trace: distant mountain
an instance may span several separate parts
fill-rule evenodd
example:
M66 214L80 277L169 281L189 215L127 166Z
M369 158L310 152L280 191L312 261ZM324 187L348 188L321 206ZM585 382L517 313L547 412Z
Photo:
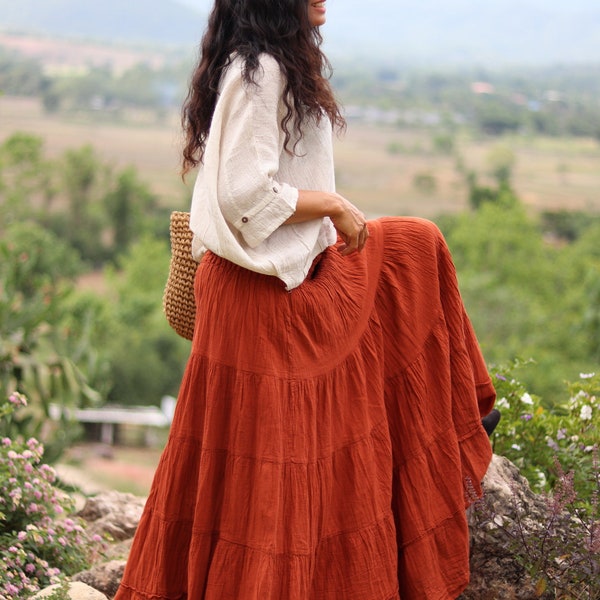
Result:
M187 45L198 41L205 24L205 20L199 11L172 0L0 0L0 29L9 30L120 42Z
M328 21L323 32L333 53L376 54L381 57L402 58L419 62L442 62L490 64L531 63L543 64L600 61L600 2L596 0L571 0L567 2L548 0L487 0L481 3L470 0L421 0L409 3L404 0L334 0L328 4Z
M342 58L377 58L384 61L438 64L442 63L497 64L544 64L600 61L600 2L596 0L571 0L564 2L549 0L487 0L483 3L472 0L421 0L417 2L402 0L330 0L328 4L328 21L323 30L326 51L335 60ZM213 0L0 0L0 28L118 41L178 44L195 47L201 36Z

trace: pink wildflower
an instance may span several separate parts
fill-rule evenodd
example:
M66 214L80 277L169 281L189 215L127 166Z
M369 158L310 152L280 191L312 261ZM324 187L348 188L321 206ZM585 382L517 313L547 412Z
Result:
M20 394L16 392L9 396L9 402L15 406L17 407L22 406L27 406L27 401L25 397L21 394Z

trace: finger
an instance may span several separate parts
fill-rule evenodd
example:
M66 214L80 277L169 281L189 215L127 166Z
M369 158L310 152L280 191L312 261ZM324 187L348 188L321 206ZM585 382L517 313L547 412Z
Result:
M344 244L338 247L338 251L341 255L345 257L357 252L357 248L349 245Z
M359 236L359 238L358 251L362 251L362 250L366 244L367 240L369 236L369 232L367 223L364 223L363 227Z
M347 256L356 252L359 250L359 239L360 233L350 239L345 245L345 246L341 252L343 256Z

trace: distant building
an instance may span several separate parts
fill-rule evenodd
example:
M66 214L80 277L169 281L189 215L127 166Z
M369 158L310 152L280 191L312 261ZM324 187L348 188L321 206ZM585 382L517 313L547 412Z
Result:
M480 95L484 94L491 95L495 94L495 88L491 83L478 81L471 83L471 91L475 94Z

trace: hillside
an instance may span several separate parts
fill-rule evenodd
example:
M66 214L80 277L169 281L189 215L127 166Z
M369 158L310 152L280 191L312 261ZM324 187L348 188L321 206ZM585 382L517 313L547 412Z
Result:
M194 43L199 39L204 23L202 15L196 10L172 0L104 0L100 2L92 0L21 0L17 3L12 0L0 0L0 28L6 30L15 30L27 32L132 43L142 42L147 43L177 45Z
M358 0L330 3L328 24L325 34L331 42L332 52L352 52L357 55L369 54L421 63L439 62L493 64L535 63L541 64L600 61L600 45L598 35L600 20L600 2L587 0L574 0L567 5L535 0L493 0L483 3L475 3L470 0L422 0L409 6L402 1L386 0L371 3L365 14L364 2Z
M475 3L471 0L424 0L409 5L399 0L372 0L366 3L361 0L332 0L328 6L328 22L323 31L328 54L335 59L378 59L385 62L420 64L466 63L475 64L544 64L586 62L600 62L600 4L595 0L573 0L568 3L555 3L539 0L490 0L485 3ZM0 30L21 31L101 40L196 46L213 0L105 0L101 2L80 0L0 0Z

